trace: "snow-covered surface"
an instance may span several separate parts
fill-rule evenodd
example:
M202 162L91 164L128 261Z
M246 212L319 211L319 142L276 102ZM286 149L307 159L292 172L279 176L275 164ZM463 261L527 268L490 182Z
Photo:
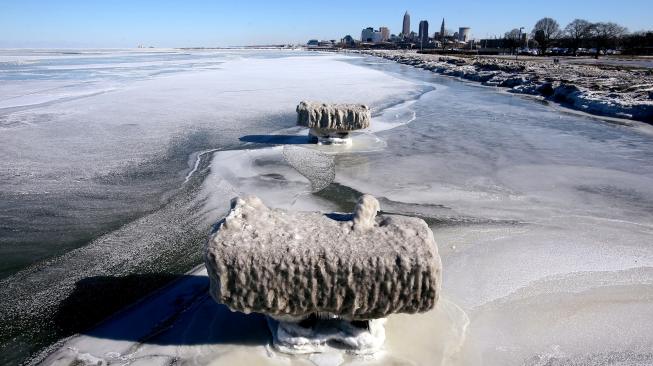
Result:
M137 272L143 268L129 263L139 262L161 271L168 256L180 260L194 252L173 252L192 226L205 237L209 225L226 212L232 196L255 193L271 207L326 212L351 210L360 191L378 196L382 212L422 216L432 228L443 263L443 296L434 312L418 315L393 315L388 318L384 356L375 360L350 359L331 354L310 358L282 356L270 349L266 321L225 311L198 288L205 298L174 313L179 316L149 337L134 339L132 331L105 334L91 330L71 339L55 353L66 365L76 358L101 359L114 364L257 364L310 365L316 363L448 365L547 365L551 364L642 365L652 364L653 280L653 140L646 126L629 127L563 111L535 101L376 58L346 58L341 56L296 54L291 58L229 56L221 80L220 69L162 76L130 82L123 90L30 110L2 110L4 120L18 121L0 132L4 192L22 191L22 208L35 193L48 208L49 189L70 192L93 185L94 179L74 184L74 178L125 164L124 156L139 158L141 149L157 155L180 142L178 131L194 129L198 136L224 136L190 148L190 157L175 174L180 185L201 154L203 160L187 185L193 193L148 215L58 261L11 278L12 286L0 286L3 298L45 313L57 305L33 306L47 299L65 299L76 282L91 274ZM371 130L357 137L384 142L369 149L349 150L325 153L317 147L302 156L306 134L293 127L295 103L304 98L324 100L329 92L336 102L370 102L373 108ZM228 103L241 107L243 98L252 101L253 117ZM125 329L132 322L116 319L105 325ZM136 131L118 121L145 125ZM148 255L165 249L165 254L147 261ZM277 90L277 83L285 83L287 73L289 88ZM142 319L158 324L159 318L151 315ZM332 68L347 78L333 78ZM195 130L195 122L209 128ZM220 97L210 97L217 87ZM48 229L46 219L37 224ZM315 87L308 80L323 83Z
M325 193L310 197L308 183L301 184L301 177L284 163L278 150L237 153L242 159L229 163L253 168L241 177L223 172L223 153L216 154L215 169L206 184L232 185L234 193L257 193L277 206L301 209L320 203L326 212L351 201L349 188L381 197L381 210L428 216L443 256L444 294L452 296L470 318L470 326L459 358L452 365L578 363L605 365L615 361L628 365L647 364L652 360L653 338L646 328L653 319L653 288L650 277L653 264L653 143L649 133L568 113L529 100L447 80L397 66L398 73L434 82L435 89L406 104L385 111L394 115L415 116L409 124L376 133L386 141L386 149L367 154L335 155L334 183ZM264 177L272 171L280 172L273 185ZM393 67L376 61L370 67ZM387 116L373 117L372 125Z
M71 337L43 361L43 365L167 365L177 362L195 365L222 365L337 366L344 364L385 365L389 363L406 364L414 363L422 365L447 364L462 344L468 320L464 312L445 298L430 312L411 316L403 314L394 315L385 320L377 320L373 327L375 333L357 338L349 338L348 342L364 342L374 348L385 338L381 351L371 355L355 355L330 347L315 347L320 353L299 354L293 355L275 350L265 317L257 314L246 315L230 311L224 306L216 303L207 295L208 279L205 269L198 269L177 282L112 318L109 322L82 335ZM285 337L284 341L301 342L299 337ZM306 344L298 348L305 350L314 347ZM325 331L326 338L339 336Z

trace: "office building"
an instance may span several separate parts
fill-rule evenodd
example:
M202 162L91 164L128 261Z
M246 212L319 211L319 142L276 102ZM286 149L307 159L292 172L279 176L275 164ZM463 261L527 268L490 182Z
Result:
M390 38L390 33L389 28L385 27L381 27L380 26L379 31L381 35L381 41L384 42L388 41Z
M410 16L406 10L404 17L403 18L402 36L407 37L409 36L411 32L410 29Z
M427 44L428 44L429 37L428 28L428 21L424 20L421 20L419 24L419 32L418 37L419 41L422 45Z
M459 29L458 36L458 40L462 42L468 42L470 39L470 28L468 27L460 27Z

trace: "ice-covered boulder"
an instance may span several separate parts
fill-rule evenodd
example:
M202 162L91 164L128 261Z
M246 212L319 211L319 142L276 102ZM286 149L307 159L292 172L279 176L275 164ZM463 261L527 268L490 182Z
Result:
M278 320L299 321L315 315L340 318L351 321L381 318L393 313L411 313L424 312L433 308L439 298L441 283L441 262L432 232L423 220L410 217L376 215L380 205L374 197L365 195L359 201L353 214L325 214L314 212L293 212L266 207L261 200L253 196L233 199L230 213L219 223L217 231L210 236L205 248L205 262L210 278L210 293L215 300L236 311L264 313Z
M525 84L527 81L525 77L521 75L517 75L508 78L502 81L499 86L509 88L511 88Z
M555 88L552 96L555 101L562 103L573 103L576 96L580 93L580 89L576 85L564 83Z
M309 128L309 135L313 142L332 143L349 143L349 132L370 127L371 115L370 110L368 106L359 104L330 104L315 102L303 101L296 107L297 117L297 125Z

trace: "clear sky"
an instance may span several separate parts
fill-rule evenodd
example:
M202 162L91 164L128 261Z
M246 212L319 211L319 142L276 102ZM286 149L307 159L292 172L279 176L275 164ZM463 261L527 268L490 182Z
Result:
M556 19L562 27L575 18L582 18L592 21L614 21L634 31L653 28L653 0L518 0L473 1L469 0L378 1L336 0L327 1L199 0L172 1L161 0L0 0L0 47L134 47L140 44L160 47L221 46L279 43L304 43L309 39L339 39L348 33L359 39L361 28L387 26L392 33L399 33L404 12L408 10L411 16L411 28L416 31L419 20L426 19L430 24L429 32L434 32L444 17L448 29L455 30L460 26L472 27L472 36L479 38L491 37L522 26L528 31L539 18L546 16Z

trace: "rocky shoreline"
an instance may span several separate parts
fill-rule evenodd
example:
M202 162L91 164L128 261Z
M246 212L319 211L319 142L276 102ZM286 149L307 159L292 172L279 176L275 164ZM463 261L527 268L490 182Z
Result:
M552 58L548 60L512 60L501 58L487 58L424 54L407 51L383 50L363 50L354 52L375 56L449 76L458 77L466 80L478 82L484 85L507 88L509 92L540 96L573 109L596 115L634 120L653 124L653 69L635 69L604 65L597 66L562 63L554 63Z

